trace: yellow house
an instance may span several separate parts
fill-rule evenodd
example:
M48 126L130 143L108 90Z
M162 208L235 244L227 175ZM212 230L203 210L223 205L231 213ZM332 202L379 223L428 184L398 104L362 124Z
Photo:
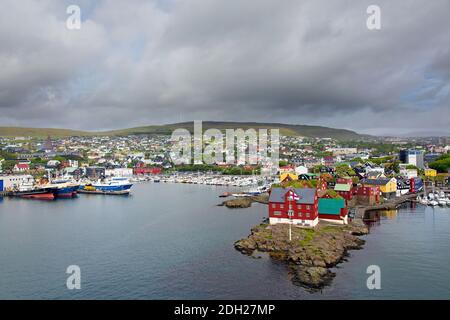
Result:
M425 169L425 176L430 177L436 177L437 175L437 171L434 169Z
M295 174L291 172L280 173L280 182L289 181L291 181L298 180L298 176Z
M363 180L363 184L366 186L371 187L380 187L381 192L384 193L395 193L397 190L397 180L394 178L389 179L385 179L381 178L383 179L367 179Z

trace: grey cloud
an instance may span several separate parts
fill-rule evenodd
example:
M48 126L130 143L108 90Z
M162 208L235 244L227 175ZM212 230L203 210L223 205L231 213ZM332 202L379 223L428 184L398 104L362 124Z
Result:
M340 1L211 0L172 1L163 6L158 2L138 0L130 1L99 1L94 7L84 0L77 3L88 12L80 31L67 31L64 26L66 3L53 0L42 5L36 2L18 5L12 0L9 9L0 12L0 63L4 71L0 76L0 125L28 125L96 129L103 129L201 119L208 120L269 121L327 125L378 134L399 130L408 131L411 125L448 128L448 102L449 57L450 45L447 39L450 26L448 1L376 1L382 9L382 31L368 31L365 25L367 7L372 1ZM427 83L432 76L436 84L424 93L418 90ZM40 23L37 27L33 20L21 21L20 17L30 17L40 15ZM424 99L436 102L426 108L420 106ZM425 115L430 121L424 124L422 120Z

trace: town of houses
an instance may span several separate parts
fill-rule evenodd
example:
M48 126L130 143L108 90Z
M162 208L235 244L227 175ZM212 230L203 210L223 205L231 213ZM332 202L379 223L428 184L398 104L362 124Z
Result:
M349 208L358 204L371 205L409 193L421 192L427 184L434 187L449 188L449 167L435 167L434 163L450 160L450 146L446 138L426 138L410 139L388 138L376 141L364 141L342 142L329 138L308 138L283 135L280 139L280 164L278 172L272 176L269 201L269 218L271 223L282 223L287 221L306 226L315 226L320 219L342 223L348 223ZM262 171L257 165L216 163L212 165L175 165L170 156L171 138L167 135L132 135L126 136L50 137L40 139L31 137L0 137L0 192L31 178L67 176L77 179L84 178L96 179L111 176L129 177L160 177L189 172L206 175L256 175ZM183 182L192 182L193 179L184 178Z

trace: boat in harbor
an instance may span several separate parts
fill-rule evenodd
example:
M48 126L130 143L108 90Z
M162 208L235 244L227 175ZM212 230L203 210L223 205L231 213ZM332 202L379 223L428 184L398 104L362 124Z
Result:
M430 200L428 204L434 207L434 206L438 206L439 204L439 202L435 200Z
M418 202L424 205L428 205L429 203L428 199L425 197L421 198L423 197L418 196L417 199Z
M104 180L100 180L96 183L92 183L92 187L96 189L94 190L105 192L119 192L117 191L123 192L128 191L128 193L133 185L127 178L117 177L112 177L112 178Z
M78 191L80 187L80 184L74 182L68 179L56 179L58 180L54 180L49 184L45 186L47 187L54 188L54 194L55 198L72 198L76 196Z
M18 197L26 199L48 200L54 200L55 196L54 194L56 189L52 188L34 188L34 187L27 190L24 189L11 192L13 197Z

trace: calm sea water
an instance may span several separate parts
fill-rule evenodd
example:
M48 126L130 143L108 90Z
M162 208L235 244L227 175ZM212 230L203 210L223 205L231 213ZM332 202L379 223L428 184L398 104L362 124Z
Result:
M220 200L217 196L226 189L219 187L172 184L141 184L133 186L133 196L127 197L81 195L76 199L47 202L0 198L0 299L266 299L327 299L331 298L356 299L392 298L450 299L450 209L417 207L406 207L396 212L380 213L380 219L373 224L364 249L350 252L349 260L335 269L337 275L330 287L312 294L292 284L285 264L268 258L254 259L241 254L233 248L233 242L248 235L251 226L259 223L266 214L266 206L255 203L252 208L232 210L215 206ZM82 290L67 290L65 269L70 265L78 265L81 269ZM380 266L382 275L381 290L368 290L366 286L366 268L373 264Z

